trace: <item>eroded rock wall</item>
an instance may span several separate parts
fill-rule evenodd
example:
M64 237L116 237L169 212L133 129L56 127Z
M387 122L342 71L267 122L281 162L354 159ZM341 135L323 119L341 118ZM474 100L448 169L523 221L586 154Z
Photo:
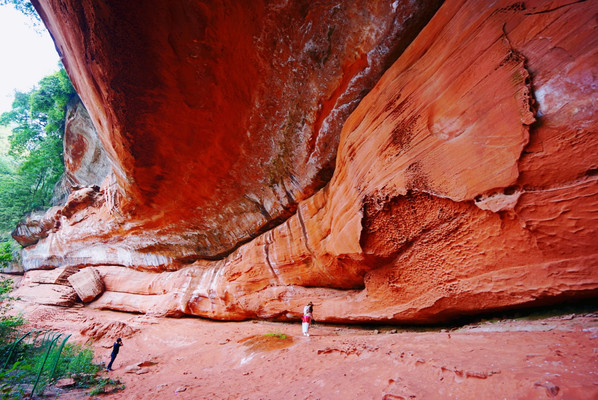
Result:
M268 318L295 319L308 299L314 301L318 321L345 321L437 322L466 314L598 295L598 247L597 122L596 118L598 42L595 34L597 2L487 2L448 0L355 110L343 126L333 178L322 190L299 202L292 217L219 260L198 260L187 266L170 261L167 241L156 242L155 247L139 252L114 235L118 226L96 222L113 215L114 201L107 189L89 198L94 205L77 211L63 221L63 229L24 251L32 266L44 264L44 255L60 256L63 263L106 264L98 268L107 290L92 306L169 315L191 314L220 319ZM103 241L88 240L86 249L56 245L91 227L105 235ZM121 261L130 257L130 266Z
M112 171L111 165L104 150L88 112L77 96L68 104L67 108L64 135L64 153L65 172L61 180L57 185L54 192L53 204L57 205L65 203L70 193L75 189L88 186L100 186Z
M382 0L322 1L146 1L142 5L134 2L38 0L33 2L54 38L73 83L87 107L113 165L115 176L114 213L126 222L119 225L132 238L127 246L141 251L156 251L156 243L168 243L172 250L167 256L176 259L218 258L292 215L299 201L305 199L328 182L333 171L341 126L355 106L431 17L441 1L435 0L415 2Z

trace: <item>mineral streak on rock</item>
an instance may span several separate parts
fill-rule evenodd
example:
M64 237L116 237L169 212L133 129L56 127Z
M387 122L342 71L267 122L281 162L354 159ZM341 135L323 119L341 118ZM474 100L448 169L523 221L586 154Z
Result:
M598 2L558 3L537 0L523 3L450 0L446 2L353 112L342 127L333 179L313 196L297 195L289 180L283 186L288 198L300 199L293 216L218 260L197 260L185 266L183 260L194 260L193 245L205 248L183 223L175 225L169 207L180 206L177 192L169 205L160 186L174 184L190 169L206 170L183 157L177 170L158 154L143 174L135 175L139 153L128 143L142 140L130 131L125 135L113 104L92 112L97 123L104 122L103 139L117 163L116 181L134 201L132 215L145 219L143 228L129 215L117 214L128 210L106 183L89 208L72 207L74 214L62 218L60 228L24 251L26 268L50 267L55 259L64 264L96 265L107 290L92 306L173 316L187 314L230 320L252 318L297 319L307 299L314 300L317 320L337 322L376 321L409 322L436 322L467 314L597 295L598 233L597 123L596 117L598 38L595 34ZM101 79L102 73L91 74L77 54L69 49L70 71L95 108L96 88L86 86L85 79ZM237 174L238 189L261 216L280 217L265 198L242 190L249 176ZM183 123L149 113L146 121L135 120L145 128L197 124L188 115ZM117 103L130 104L138 88L121 81L113 93L100 86ZM170 221L176 246L169 246L168 236L143 234L151 222L155 227ZM169 138L150 136L159 149L188 143L174 133ZM222 87L201 88L221 104L232 94ZM248 146L228 159L209 159L219 164L218 174L232 173L230 165ZM42 7L48 26L65 36L47 3ZM306 56L316 65L329 62L325 52L314 51ZM155 103L160 112L172 111L174 94L167 92L167 101ZM283 84L272 81L271 102L284 97ZM263 105L244 114L253 125L252 112L281 116ZM326 141L320 133L300 142L310 148ZM231 64L225 35L220 50L222 65ZM277 135L268 137L282 152L293 149ZM147 184L159 176L166 178L149 197ZM150 74L166 73L157 54ZM282 14L264 14L268 30ZM202 117L206 98L191 104ZM239 236L224 229L222 243ZM242 83L233 90L241 98L247 89ZM316 10L308 8L303 18L316 18ZM297 56L290 47L281 51L286 57ZM271 169L269 164L259 151L255 158ZM146 214L157 204L165 205L160 212ZM99 63L104 70L115 68L113 63ZM293 160L309 158L300 150ZM219 139L208 145L221 150ZM216 83L220 72L210 67ZM222 124L239 124L237 117ZM270 62L285 59L270 55ZM241 215L232 205L226 210ZM322 86L304 90L324 91ZM312 168L307 163L293 168ZM102 50L101 40L93 45ZM248 23L244 15L238 24Z

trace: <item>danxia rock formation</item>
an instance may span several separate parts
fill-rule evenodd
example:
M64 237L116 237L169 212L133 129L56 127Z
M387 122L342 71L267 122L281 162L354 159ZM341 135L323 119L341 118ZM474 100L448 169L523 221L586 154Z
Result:
M67 108L64 136L65 173L55 189L55 204L64 204L73 189L101 185L106 177L111 173L111 166L91 119L86 109L79 99L75 98L69 104Z
M417 3L381 1L319 2L303 1L173 1L153 0L140 5L129 2L65 1L42 1L34 3L54 38L66 68L93 121L113 165L118 196L115 206L130 227L124 228L139 241L132 248L143 247L143 253L166 253L166 265L177 259L220 258L248 240L284 221L295 212L297 204L327 183L333 170L342 123L387 67L412 40L438 7L439 0L429 0Z
M301 314L303 304L313 300L320 322L440 322L465 315L597 296L598 292L598 123L595 111L598 97L598 3L589 1L446 1L440 6L436 1L261 2L148 1L141 7L129 2L35 0L35 6L53 36L64 63L93 123L113 170L99 186L75 188L64 205L49 211L35 236L15 235L23 245L24 270L94 266L106 290L89 306L171 316L190 315L233 320L255 318L294 320ZM68 165L78 165L77 146L66 145Z

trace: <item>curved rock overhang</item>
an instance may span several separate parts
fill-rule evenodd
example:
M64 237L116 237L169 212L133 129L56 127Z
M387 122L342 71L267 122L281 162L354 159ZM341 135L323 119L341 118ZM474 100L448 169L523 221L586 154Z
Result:
M342 124L384 71L408 45L437 9L441 1L349 1L345 2L279 1L174 1L152 0L141 3L125 1L49 1L33 1L55 41L61 58L93 120L112 163L117 185L117 212L125 217L130 229L149 231L162 242L172 242L173 236L180 236L185 259L222 257L250 239L284 221L295 212L297 204L325 185L332 177Z
M214 14L201 2L176 2L135 13L125 4L49 1L35 3L54 36L69 71L96 124L116 172L99 190L87 189L74 192L55 218L62 224L47 237L23 251L27 269L70 265L97 266L107 291L93 303L97 307L172 315L189 314L221 319L265 318L296 319L308 298L315 303L318 321L436 322L463 315L597 295L598 167L598 122L596 117L598 40L595 34L597 2L555 3L551 1L507 2L447 1L347 118L331 118L359 101L360 95L341 102L354 89L344 78L319 79L318 65L331 63L352 72L374 52L342 50L351 60L347 68L343 57L316 50L303 54L310 71L278 69L278 63L296 56L274 39L239 55L244 37L226 37L227 29L265 29L281 17L280 33L294 26L273 3L263 4L264 13L241 13L235 4ZM221 37L228 46L184 47L187 30L176 30L189 14L175 10L194 10L194 27L221 21L220 30L203 29L203 37ZM313 28L319 11L329 19L340 13L358 21L369 17L316 3L298 13ZM403 2L382 2L368 11L366 16L392 14L395 26ZM174 39L158 23L155 30L135 20L147 14L150 21L170 15ZM319 28L324 41L355 41L351 28L335 39L336 29ZM181 87L177 77L209 77L207 87ZM145 63L128 57L112 59L101 51L107 46L110 55L144 53L153 55ZM356 36L368 42L384 24L377 21ZM269 220L279 224L244 245L234 248L269 225ZM180 65L165 72L160 63L179 57ZM195 64L193 54L211 54L205 64ZM159 38L163 38L164 54L148 45ZM334 175L322 189L315 191L325 180L335 159ZM145 65L149 79L134 83ZM198 92L210 95L191 101L185 95ZM230 76L216 67L236 64ZM339 138L333 138L333 125L343 128ZM111 32L121 40L104 44ZM252 183L270 183L247 192ZM292 112L304 109L305 122ZM291 81L297 84L294 91L284 90ZM144 37L130 37L121 29ZM268 175L272 171L295 173ZM239 20L230 26L230 15Z

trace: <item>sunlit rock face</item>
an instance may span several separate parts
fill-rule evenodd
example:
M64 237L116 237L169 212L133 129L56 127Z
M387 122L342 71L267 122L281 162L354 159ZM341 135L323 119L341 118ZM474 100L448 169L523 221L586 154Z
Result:
M343 2L281 1L147 1L143 2L63 1L35 1L36 6L54 38L76 88L91 115L114 166L119 195L115 207L139 231L153 230L149 238L136 239L153 247L152 240L181 248L174 253L184 253L184 259L219 257L291 216L300 202L328 182L333 171L341 126L355 106L438 8L439 0L421 1L360 0Z
M52 2L42 4L43 15L67 59L67 66L95 112L116 170L116 179L105 183L99 191L87 189L72 193L59 229L24 251L25 268L75 264L96 266L107 289L91 306L172 316L188 314L220 319L256 318L296 319L307 301L314 301L316 318L321 321L437 322L469 314L598 295L598 184L598 122L596 118L598 38L595 34L598 2L555 3L551 1L491 2L448 0L344 122L336 151L336 167L329 183L313 195L296 195L285 182L289 197L301 200L288 219L217 260L194 260L181 252L182 240L206 249L198 234L180 238L189 231L185 220L171 227L172 239L146 233L173 219L169 206L151 216L146 212L157 204L164 204L162 188L181 178L162 175L191 142L167 129L172 160L136 165L136 146L144 137L123 130L118 116L127 112L102 105L132 96L144 86L118 80L110 91L101 84L107 71L126 66L118 61L96 65L99 57L75 58L75 46L60 45L69 36L67 28L58 24L58 8L50 14ZM156 96L154 111L135 121L151 131L159 126L204 126L190 117L182 121L163 120L173 99ZM227 86L207 86L212 102L227 102ZM180 174L211 170L180 156ZM112 19L101 17L111 8L102 6L84 15L106 23ZM299 146L293 159L306 161L291 168L310 169L311 165ZM154 170L155 193L148 197L149 184L140 177ZM237 174L235 186L243 193L250 171ZM169 77L157 61L147 66L155 76ZM253 116L268 109L247 107L248 126L257 122ZM220 159L219 180L235 169ZM164 146L165 137L149 136L154 146ZM225 150L221 138L205 147ZM238 100L247 92L241 83L234 90ZM273 165L258 153L254 156L268 169ZM284 101L285 95L279 91L270 101ZM85 76L94 76L95 85L86 86ZM271 212L263 201L260 216ZM215 121L205 117L204 125L212 128ZM220 124L241 124L231 117ZM92 27L76 22L75 30ZM218 54L226 55L230 40ZM256 214L247 209L248 221ZM90 48L103 46L91 40ZM214 83L220 75L212 70ZM249 51L247 60L258 57ZM286 149L279 141L277 152ZM194 153L207 151L200 145Z
M89 115L89 114L77 96L68 104L66 116L64 135L64 150L65 172L62 179L56 187L53 204L64 204L73 189L95 185L100 186L106 178L112 172L112 168Z

